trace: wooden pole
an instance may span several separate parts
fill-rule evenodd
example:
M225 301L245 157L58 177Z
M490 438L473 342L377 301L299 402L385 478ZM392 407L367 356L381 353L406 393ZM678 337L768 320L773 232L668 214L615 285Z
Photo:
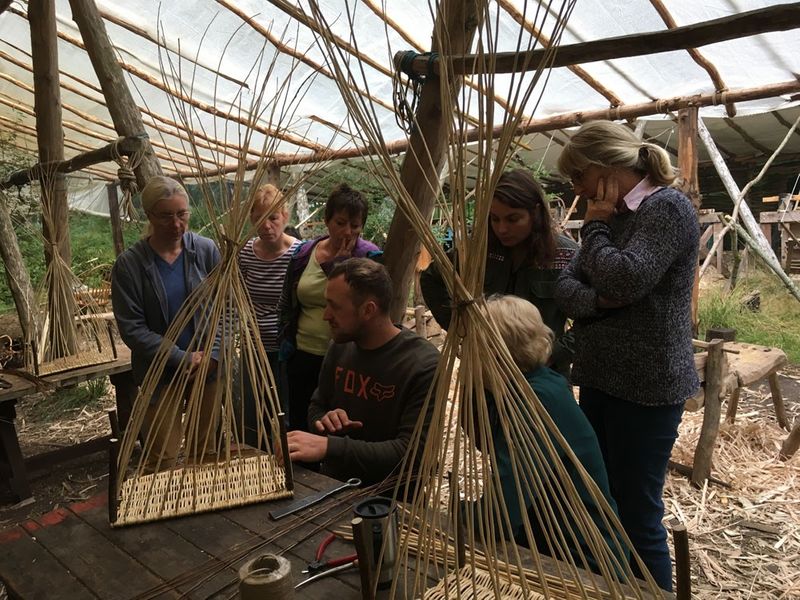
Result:
M692 48L772 31L786 31L800 27L800 2L786 4L744 12L730 16L667 30L629 35L575 44L560 46L550 67L555 68L591 62L631 57ZM538 49L526 52L509 52L497 53L493 73L512 73L522 69L537 70L548 49ZM477 60L475 55L454 55L448 58L451 62L451 73L463 75L485 72L490 62ZM440 57L421 56L411 61L410 69L414 74L426 75L431 67L437 76L440 71ZM398 70L404 53L400 52L393 57L395 65Z
M520 135L571 128L592 120L627 120L650 115L664 114L692 106L700 107L721 105L727 102L743 102L792 94L800 93L800 79L751 88L744 88L730 91L723 95L716 92L686 96L659 99L639 104L629 104L618 107L595 110L583 110L559 114L540 119L523 120L519 126L516 133ZM284 153L273 155L273 160L282 166L312 163L369 156L376 153L376 149L369 146L360 146L341 150L328 150L305 153ZM463 143L473 142L487 135L498 137L503 127L499 126L489 134L483 129L474 128L465 133ZM407 139L385 143L385 151L392 155L408 151L410 144ZM232 165L212 172L205 172L206 177L235 172L239 165ZM262 161L255 159L247 162L246 170L254 170ZM180 176L186 178L197 177L197 172L181 172Z
M723 350L723 340L715 339L708 344L708 358L706 363L705 388L705 398L703 420L700 434L695 452L691 482L697 487L701 487L711 474L712 459L720 424L722 380L724 355Z
M779 458L784 461L789 460L796 452L800 446L800 419L798 419L791 432L783 443L780 451Z
M105 98L106 104L118 135L123 137L134 136L146 136L141 114L127 86L122 70L117 62L115 50L108 37L105 27L94 0L70 0L73 17L79 29ZM150 177L164 174L149 142L135 172L139 189L143 189Z
M54 0L32 0L28 6L30 24L34 87L34 101L39 159L40 163L50 163L64 161L64 153L61 102L58 69L57 26ZM58 231L50 231L47 224L43 223L44 247L47 263L51 260L53 244L57 243L59 253L67 264L71 264L71 253L68 224L68 208L66 194L66 181L64 175L56 172L39 173L41 185L42 203L47 205L52 215L53 221L63 228Z
M740 189L734 180L710 133L700 118L697 123L699 134L727 191L733 202L741 195ZM773 259L775 263L779 265L778 261L767 241L764 237L759 225L744 198L740 205L739 214L746 230L764 255Z
M673 540L676 569L676 581L675 600L691 600L692 596L691 591L691 568L688 533L686 526L674 519L670 524L673 535Z
M267 165L265 175L266 183L271 184L280 189L281 167L279 164L272 162Z
M0 201L0 255L4 263L7 281L16 307L21 329L23 334L23 339L34 339L36 330L36 303L34 291L31 283L29 273L22 257L10 213L4 201Z
M450 120L455 109L456 89L453 82L444 81L437 77L429 77L422 86L416 118L418 126L411 132L408 150L401 165L400 179L409 194L414 200L424 219L430 219L433 211L435 198L439 190L439 175L445 155ZM408 219L398 209L391 222L384 251L384 263L394 283L394 291L390 314L397 322L403 316L420 246L419 239ZM469 48L478 25L479 15L475 0L445 0L439 4L432 51L462 53ZM440 48L439 39L447 39L448 47Z
M107 185L108 202L112 235L115 252L115 256L119 256L123 252L125 248L123 232L118 199L117 186L117 182L112 182Z
M698 111L697 107L690 107L679 110L678 115L678 166L682 183L681 189L690 199L696 211L700 209L701 203L699 191L698 173L697 131ZM693 327L693 332L696 336L699 326L698 308L699 304L699 265L696 266L691 301L691 315Z
M769 255L763 253L761 248L743 227L738 223L732 221L726 217L726 222L730 223L732 222L738 233L742 238L745 243L749 245L752 250L781 280L786 286L795 298L800 302L800 291L794 283L783 270L775 257L774 252Z
M113 161L114 152L123 155L129 155L135 153L147 143L146 138L134 137L120 139L100 148L79 154L69 159L50 163L40 163L28 169L19 170L10 174L5 181L0 182L0 190L12 187L19 187L39 178L44 173L59 173L64 174L83 169L88 166L100 163Z

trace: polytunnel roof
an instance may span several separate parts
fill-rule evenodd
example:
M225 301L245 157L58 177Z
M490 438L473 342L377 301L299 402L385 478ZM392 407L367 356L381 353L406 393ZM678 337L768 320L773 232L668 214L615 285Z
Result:
M181 131L175 100L168 90L193 97L192 129L202 135L198 148L205 169L234 166L247 111L257 94L274 52L279 56L269 75L269 90L287 81L303 91L292 114L285 116L278 132L264 113L258 121L261 131L254 133L250 158L256 159L265 134L282 137L277 149L281 153L306 156L325 149L340 150L356 146L348 131L348 114L313 31L308 2L240 0L204 0L164 3L153 0L97 0L97 4L158 157L167 173L196 171L196 163L189 155L188 135ZM718 91L720 83L730 91L797 80L800 67L796 30L769 33L702 46L698 52L719 72L717 81L684 50L551 69L538 105L534 106L535 94L522 112L538 119L571 112L606 109L615 102L625 105ZM343 55L360 64L366 81L359 84L361 96L371 101L386 141L406 139L393 113L393 53L402 50L428 51L434 18L428 2L411 0L318 0L319 6L344 47ZM560 40L567 44L666 29L670 17L678 27L787 2L761 0L618 0L609 2L578 0ZM58 45L66 157L101 146L117 138L97 79L66 0L56 0L59 38ZM14 134L17 145L36 153L29 29L26 2L17 0L0 17L0 128ZM725 106L705 107L700 112L728 158L767 155L776 148L799 112L797 91L791 94L735 104L736 118L727 120ZM491 5L499 18L498 51L515 50L525 4L522 0L499 0ZM568 132L546 132L526 136L523 146L528 155L551 169ZM677 144L668 115L654 115L647 127L647 135L674 148ZM115 179L117 166L105 163L89 170L97 177ZM799 134L792 139L784 152L800 153ZM497 76L495 90L502 90L506 76ZM530 15L538 3L529 2L526 15ZM778 117L761 114L779 110Z

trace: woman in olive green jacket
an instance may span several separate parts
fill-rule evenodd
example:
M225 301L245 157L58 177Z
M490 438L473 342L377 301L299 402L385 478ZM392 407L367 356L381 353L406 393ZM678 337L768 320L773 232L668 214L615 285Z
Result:
M556 338L549 366L568 378L572 355L572 333L565 330L566 315L556 304L554 297L556 281L562 269L568 265L579 246L570 238L556 233L553 228L548 205L543 188L527 170L518 169L503 173L496 187L490 211L490 224L484 288L484 294L511 294L529 301L537 307L545 324L555 332ZM424 298L434 317L443 328L449 328L451 313L451 299L436 264L432 263L421 275L421 285Z

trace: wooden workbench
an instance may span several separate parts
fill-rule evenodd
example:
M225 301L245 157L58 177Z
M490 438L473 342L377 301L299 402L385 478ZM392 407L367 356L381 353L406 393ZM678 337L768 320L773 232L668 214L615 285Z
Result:
M13 598L70 600L99 598L104 600L184 597L198 599L235 598L238 587L238 568L251 559L266 553L281 554L290 560L295 584L305 578L301 571L313 560L318 544L333 530L347 526L352 516L353 497L346 499L347 492L276 522L267 517L269 512L320 490L330 489L341 483L314 472L295 467L295 498L123 528L110 528L108 521L107 493L102 493L86 501L69 505L0 532L0 576ZM328 600L361 600L360 577L356 568L318 580L298 591L297 598ZM326 559L355 553L352 545L337 538L324 554ZM545 571L555 573L552 559L541 557ZM387 592L378 592L378 600L387 598Z
M0 370L0 376L12 385L7 388L0 389L0 468L17 500L22 501L32 496L28 479L28 471L47 466L66 460L107 449L108 436L28 458L23 457L16 428L16 404L18 400L37 391L36 385L30 380L18 375ZM75 385L83 382L108 376L115 388L119 408L124 414L129 414L135 388L130 377L130 350L120 343L117 347L117 357L114 361L47 375L40 378L54 389Z
M238 567L254 557L267 552L281 553L292 562L292 571L296 581L306 577L299 572L313 559L317 545L339 521L328 523L332 515L342 514L341 523L348 522L352 515L349 502L337 510L340 501L334 498L304 512L275 522L268 518L268 511L289 504L291 499L112 530L108 523L107 494L100 494L85 502L72 504L0 532L0 576L13 597L69 600L100 598L104 600L143 598L176 598L183 594L197 599L233 597L238 585ZM354 569L309 585L298 592L302 598L357 600L361 598L359 573ZM338 483L322 475L302 469L295 469L295 500L321 489L328 489ZM195 583L233 555L238 549L250 552L192 590ZM354 553L353 546L337 540L327 549L326 558ZM189 573L189 581L169 590L157 589L172 579ZM273 542L263 545L279 528L290 530Z

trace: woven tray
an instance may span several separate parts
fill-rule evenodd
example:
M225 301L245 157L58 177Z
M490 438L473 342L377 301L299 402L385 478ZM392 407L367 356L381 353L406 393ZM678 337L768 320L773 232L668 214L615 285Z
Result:
M153 521L289 497L294 493L286 488L283 466L278 466L272 454L244 458L236 458L227 463L215 463L175 469L129 479L123 483L118 504L117 518L112 527Z
M427 590L424 596L424 600L452 600L456 598L463 600L495 600L499 598L513 600L544 600L545 596L531 590L527 597L519 585L508 582L500 583L499 597L495 592L490 574L480 569L473 569L469 566L465 566L460 571L450 573L434 587Z

